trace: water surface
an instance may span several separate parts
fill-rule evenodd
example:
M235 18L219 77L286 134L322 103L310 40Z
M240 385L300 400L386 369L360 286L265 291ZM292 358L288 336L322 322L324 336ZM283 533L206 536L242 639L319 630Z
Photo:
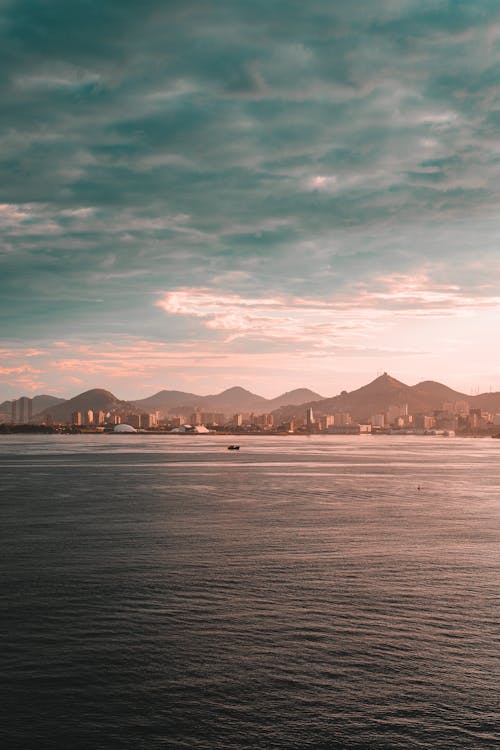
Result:
M228 438L212 436L0 436L3 673L1 699L5 748L216 748L220 750L311 748L451 748L498 748L500 742L500 441L409 437L241 437L239 452L227 452Z

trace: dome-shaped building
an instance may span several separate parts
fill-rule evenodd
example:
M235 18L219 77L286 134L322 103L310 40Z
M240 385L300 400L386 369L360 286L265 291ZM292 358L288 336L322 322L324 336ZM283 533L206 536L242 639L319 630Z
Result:
M122 424L117 424L114 428L113 432L116 433L136 433L137 431L134 427L128 424L124 423Z

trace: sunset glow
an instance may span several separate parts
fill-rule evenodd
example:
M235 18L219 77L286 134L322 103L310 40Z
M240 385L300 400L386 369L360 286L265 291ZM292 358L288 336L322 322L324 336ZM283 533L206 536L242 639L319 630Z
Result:
M36 2L21 14L8 2L1 10L0 34L6 58L2 104L5 115L0 133L0 269L2 332L0 398L43 392L68 397L80 388L106 387L126 398L140 398L153 389L186 387L195 380L203 392L214 392L235 383L268 395L304 385L328 395L363 384L384 370L409 383L430 377L463 391L500 389L500 357L494 344L500 320L498 87L496 72L500 55L498 10L489 3L423 5L414 1L402 3L320 4L290 8L270 16L248 3L188 4L181 13L169 4L150 3L143 10L104 4L96 25L86 4L60 5L53 16Z

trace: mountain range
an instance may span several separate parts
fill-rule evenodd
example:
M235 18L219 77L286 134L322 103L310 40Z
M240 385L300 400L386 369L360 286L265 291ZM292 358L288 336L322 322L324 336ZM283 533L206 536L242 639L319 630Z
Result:
M51 396L38 396L33 399L33 413L40 417L51 416L55 422L68 422L72 412L92 409L124 415L132 412L139 413L159 411L161 415L180 414L188 417L196 409L206 412L220 412L230 416L236 412L273 413L276 419L286 419L304 414L306 408L310 407L318 414L333 414L337 412L349 412L355 421L368 421L373 414L384 412L392 405L407 404L409 413L430 413L442 407L444 402L467 401L471 408L478 408L495 413L500 411L500 392L494 392L470 396L435 381L424 381L411 387L385 373L368 384L350 392L344 391L335 397L325 398L306 388L289 391L273 399L267 399L240 387L230 388L218 394L204 396L175 390L162 390L152 396L134 401L122 401L112 393L100 388L92 389L67 400L58 399ZM0 405L0 411L10 414L11 402L7 401Z
M240 387L232 387L219 394L203 396L175 391L163 390L148 398L142 399L134 402L137 407L146 411L159 411L165 413L175 410L188 411L192 413L195 408L207 412L219 412L230 414L237 412L252 412L256 413L271 412L287 405L296 406L309 401L318 401L324 397L308 389L302 388L287 392L273 399L267 399Z
M345 391L334 397L306 403L302 405L303 410L309 408L324 414L333 414L337 412L349 412L354 421L367 422L373 414L386 412L390 406L407 404L409 414L425 413L429 414L442 408L445 402L453 403L466 400L470 408L478 408L493 412L500 411L500 393L496 392L470 396L452 389L436 381L424 381L410 387L385 373L368 384L350 392ZM278 418L289 418L295 415L294 408L282 407L277 414Z

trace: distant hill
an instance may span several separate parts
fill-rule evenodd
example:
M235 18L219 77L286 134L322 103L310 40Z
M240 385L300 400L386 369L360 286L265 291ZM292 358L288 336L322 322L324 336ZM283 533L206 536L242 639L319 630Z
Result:
M244 412L259 411L266 411L267 400L263 397L255 394L241 387L232 387L219 394L206 396L203 403L204 408L208 410L219 411L227 413L238 411Z
M139 407L147 411L159 411L165 413L172 411L191 412L195 409L200 409L207 412L221 412L228 415L237 412L253 412L257 413L270 412L284 405L290 404L295 405L322 398L319 394L305 388L297 389L286 393L273 399L267 399L251 392L241 387L233 387L218 394L204 396L173 390L163 390L150 397L133 402Z
M370 419L373 414L384 412L392 405L408 404L409 413L430 413L434 410L442 407L443 402L448 401L467 400L472 404L473 398L433 381L426 381L413 386L409 386L385 373L368 384L351 392L345 392L333 398L312 401L301 406L301 414L310 406L319 413L330 414L337 412L349 412L354 420L363 422ZM279 419L293 417L296 411L293 407L285 407L278 410L275 416Z
M443 402L453 402L461 400L465 400L470 403L472 397L452 389L447 386L435 381L424 381L410 388L414 394L425 401L433 409L441 409Z
M298 405L313 401L323 400L324 397L307 388L300 388L285 393L267 402L267 410L272 411L286 405Z
M57 405L65 402L66 399L57 398L49 395L41 395L33 397L33 415L38 414L46 409Z
M42 417L50 415L54 421L63 423L70 421L72 412L92 409L124 415L131 412L137 412L135 406L129 402L120 400L113 394L106 390L97 388L85 392L78 395L71 399L47 408L37 416Z
M34 416L48 408L64 402L66 400L49 395L39 395L32 398L32 412ZM0 413L8 414L10 419L11 413L12 401L5 401L0 404Z
M195 394L174 390L162 390L157 393L149 397L142 399L133 401L136 406L146 411L153 412L157 410L166 413L177 407L190 406L192 407L199 402L200 397Z
M208 412L221 412L228 416L238 412L253 412L257 414L272 412L277 420L304 415L306 408L310 406L317 414L332 414L336 412L349 412L355 421L367 421L373 414L385 412L390 406L408 404L409 414L430 413L442 407L444 402L468 401L470 408L479 408L494 413L500 413L500 392L495 392L469 396L438 382L429 380L410 386L385 373L368 384L350 392L344 391L335 397L325 398L306 388L295 389L272 399L267 399L240 387L232 387L220 393L204 396L176 390L162 390L149 397L132 402L120 400L113 393L101 388L92 389L67 400L45 395L36 396L33 400L34 412L38 417L51 416L55 422L68 422L72 412L95 409L118 414L123 417L129 413L141 413L158 411L164 415L175 412L189 416L196 409ZM11 400L0 403L0 414L7 422L11 413Z
M466 397L469 403L472 408L480 408L485 411L492 413L500 413L500 392L488 392L474 396Z
M262 411L266 409L267 400L240 387L234 387L217 394L204 396L178 391L163 390L148 398L133 402L140 408L151 411L159 410L164 413L175 411L190 413L195 409L206 411L221 412L229 415L235 412Z

